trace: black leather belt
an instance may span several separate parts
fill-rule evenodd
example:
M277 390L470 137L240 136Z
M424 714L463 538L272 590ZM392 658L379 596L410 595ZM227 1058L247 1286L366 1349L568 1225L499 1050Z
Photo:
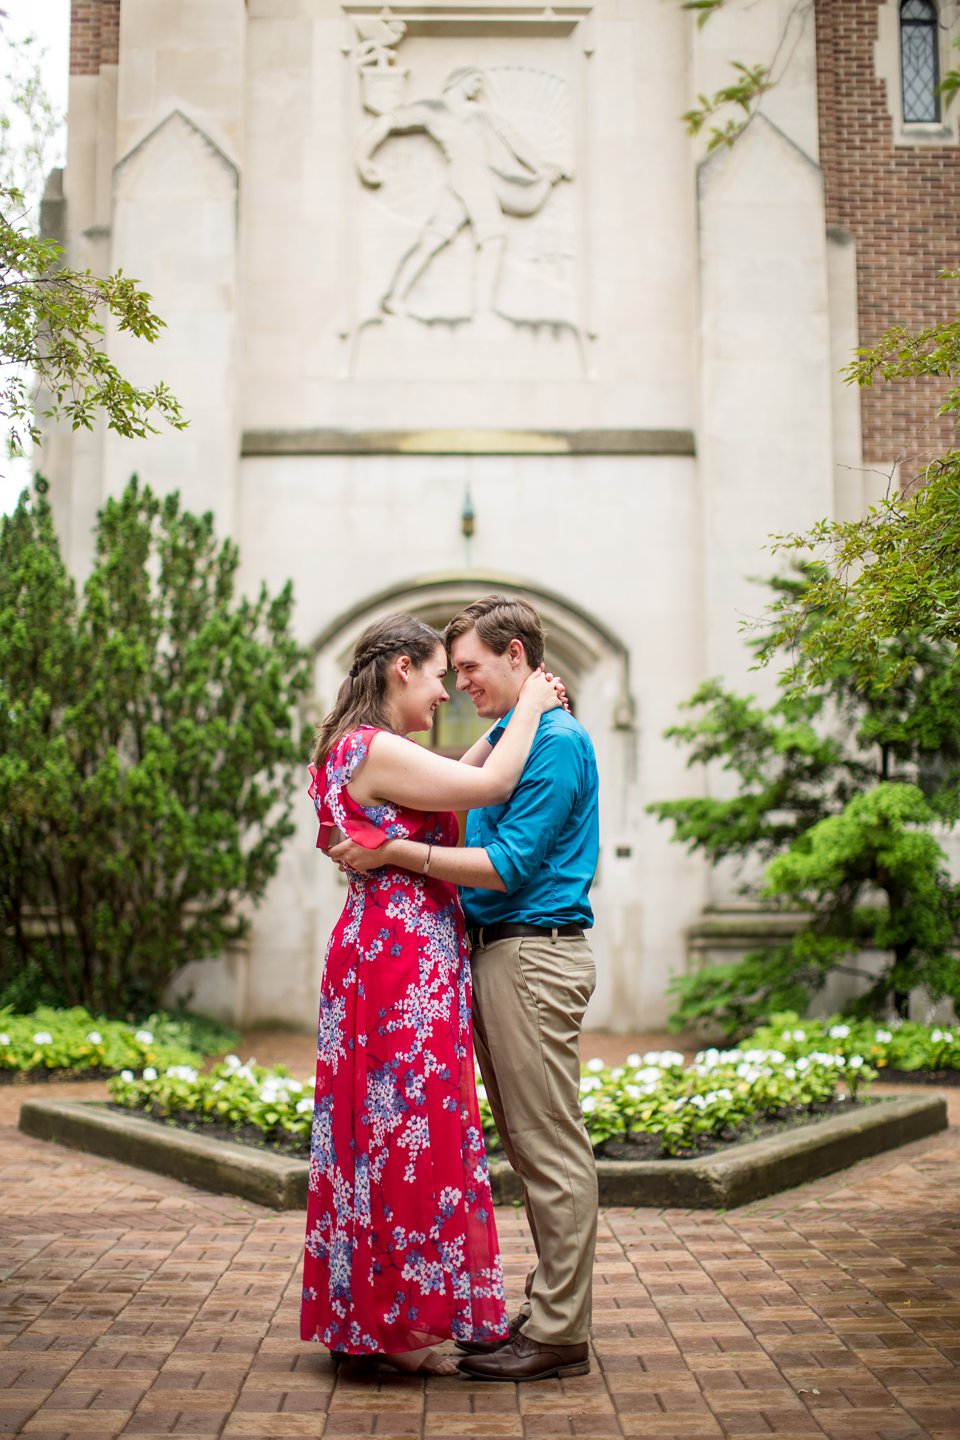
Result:
M468 928L467 935L471 947L484 946L506 939L538 937L542 938L563 937L582 937L584 933L583 927L575 924L551 925L538 925L504 922L485 926Z

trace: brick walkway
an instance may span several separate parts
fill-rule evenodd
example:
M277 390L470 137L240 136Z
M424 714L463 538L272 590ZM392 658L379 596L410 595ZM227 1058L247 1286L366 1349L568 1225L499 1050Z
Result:
M952 1092L953 1130L785 1195L731 1213L607 1210L602 1215L597 1270L593 1369L588 1377L515 1386L389 1377L374 1383L335 1378L325 1353L296 1339L302 1214L280 1215L23 1137L13 1128L19 1101L28 1094L95 1096L99 1086L0 1089L0 1263L2 1274L0 1437L64 1440L167 1437L365 1437L573 1437L647 1436L667 1440L812 1440L960 1440L960 1091ZM512 1295L518 1296L530 1248L517 1211L497 1212Z

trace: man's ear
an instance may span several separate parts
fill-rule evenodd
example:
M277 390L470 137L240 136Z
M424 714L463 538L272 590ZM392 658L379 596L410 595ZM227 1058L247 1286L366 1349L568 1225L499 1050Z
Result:
M509 642L506 652L512 666L517 667L526 661L525 649L521 640L515 638Z

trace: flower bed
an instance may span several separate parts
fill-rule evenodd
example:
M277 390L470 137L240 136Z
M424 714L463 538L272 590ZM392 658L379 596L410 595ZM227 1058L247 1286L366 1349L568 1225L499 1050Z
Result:
M597 1150L636 1131L656 1139L660 1156L694 1154L704 1139L722 1143L740 1138L764 1121L817 1113L848 1095L855 1100L861 1084L875 1073L858 1058L818 1052L789 1062L782 1051L755 1048L732 1051L705 1050L689 1068L677 1051L630 1056L625 1065L611 1068L593 1059L583 1068L581 1103L588 1132ZM115 1104L159 1119L261 1141L290 1153L306 1152L313 1113L313 1082L299 1082L280 1067L270 1070L232 1055L206 1074L189 1065L170 1066L163 1074L146 1072L139 1078L129 1069L108 1086ZM481 1083L478 1087L483 1128L492 1151L498 1144L492 1115Z
M157 1014L142 1026L94 1017L85 1008L61 1009L42 1007L25 1016L6 1009L0 1010L0 1080L18 1079L100 1077L124 1070L153 1071L154 1076L172 1066L197 1064L208 1051L200 1046L221 1048L219 1042L232 1034L206 1021Z
M817 1051L828 1051L848 1059L858 1056L882 1073L886 1071L918 1078L923 1071L940 1081L954 1073L960 1080L960 1026L930 1026L910 1021L887 1024L838 1016L825 1020L801 1019L794 1011L773 1015L768 1024L753 1032L747 1043L760 1046L775 1046L792 1061Z

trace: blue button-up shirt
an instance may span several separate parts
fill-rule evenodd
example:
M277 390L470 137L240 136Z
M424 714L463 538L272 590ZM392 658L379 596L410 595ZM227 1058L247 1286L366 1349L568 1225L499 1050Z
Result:
M598 773L592 743L585 729L564 709L555 709L543 715L519 783L507 803L469 812L465 845L485 849L507 892L464 887L461 893L468 926L488 925L506 921L540 925L573 923L588 927L594 923L588 893L595 873L599 850ZM497 743L509 719L509 714L490 732L490 744Z

